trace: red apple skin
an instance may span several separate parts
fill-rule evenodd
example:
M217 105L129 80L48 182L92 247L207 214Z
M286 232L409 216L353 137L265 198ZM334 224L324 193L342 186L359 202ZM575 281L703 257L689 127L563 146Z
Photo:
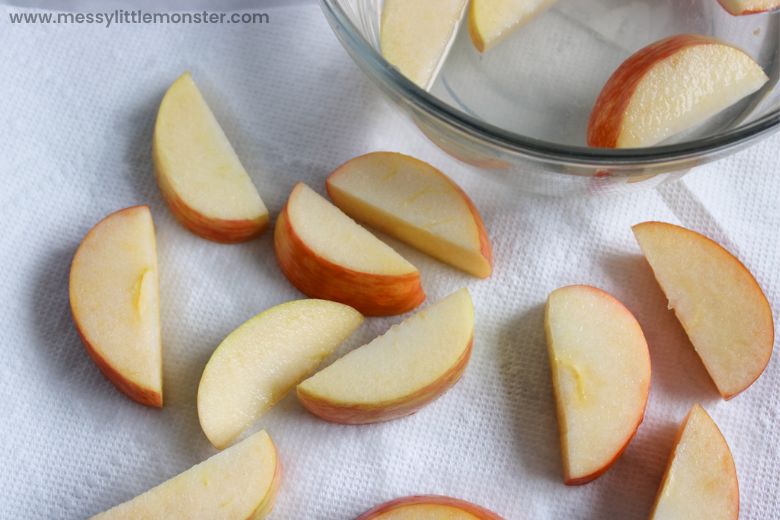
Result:
M294 231L288 220L286 206L277 219L274 239L276 256L281 270L291 283L307 296L339 302L351 306L366 316L385 316L405 313L419 306L426 297L421 285L419 273L394 276L377 275L354 271L335 264L320 256L309 248Z
M359 406L338 406L321 400L307 394L298 387L297 392L298 399L308 411L324 420L335 423L357 425L387 421L407 416L412 414L439 397L456 384L462 375L467 365L471 355L473 342L472 338L462 356L452 368L439 379L409 396L397 401L385 403L375 407Z
M774 12L780 9L780 1L773 7L767 10L747 10L735 12L730 9L725 2L719 0L719 2L723 8L733 16L743 16L763 13L767 13Z
M143 387L126 378L112 367L98 352L90 343L83 332L79 322L71 307L71 315L78 334L88 354L106 378L118 388L123 393L132 400L144 405L157 408L162 408L163 404L163 400L162 393ZM107 216L99 222L90 230L82 241L86 241L94 229L98 227L102 222L114 215L144 207L148 208L148 206L143 205L139 205L122 209Z
M448 506L459 509L476 517L481 520L503 520L503 518L495 513L475 504L459 499L444 496L434 495L420 495L399 498L380 505L362 514L357 520L380 520L384 514L399 509L409 506L425 504Z
M595 104L590 117L587 134L587 144L592 147L615 148L619 138L626 110L639 84L646 74L659 62L686 48L698 45L723 44L717 39L688 33L665 38L638 51L621 64L605 84Z
M203 238L220 243L236 243L248 241L260 235L268 226L268 217L251 220L229 220L209 218L205 216L186 204L165 181L164 177L159 174L160 167L157 150L153 147L153 159L155 174L162 195L174 216L182 225L195 234Z
M492 267L493 263L493 256L492 247L484 223L480 214L473 202L463 190L453 181L439 170L436 168L432 169L458 192L467 205L477 227L480 245L480 251L482 255ZM351 162L362 158L366 156L360 156L344 163L330 174L326 182L326 188L331 200L337 200L332 191L331 180L336 178L339 174L347 169ZM411 161L423 164L426 169L431 166L413 157L393 152L375 152L367 155L402 155L407 159ZM380 228L380 231L387 232L389 231ZM489 273L485 278L490 277Z

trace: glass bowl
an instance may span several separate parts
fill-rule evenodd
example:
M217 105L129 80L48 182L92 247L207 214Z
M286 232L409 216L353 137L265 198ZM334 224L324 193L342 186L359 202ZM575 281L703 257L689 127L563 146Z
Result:
M453 156L483 171L496 173L524 191L551 195L598 194L653 186L681 176L691 168L727 156L780 128L780 89L775 88L780 78L780 13L733 17L714 0L563 0L482 56L472 46L464 23L430 93L416 86L382 58L379 49L380 0L320 0L326 18L350 56L387 98L408 115L431 141ZM679 33L696 33L714 36L743 48L763 67L770 80L765 87L698 128L660 146L618 150L586 147L585 131L591 107L608 77L631 53L661 38Z

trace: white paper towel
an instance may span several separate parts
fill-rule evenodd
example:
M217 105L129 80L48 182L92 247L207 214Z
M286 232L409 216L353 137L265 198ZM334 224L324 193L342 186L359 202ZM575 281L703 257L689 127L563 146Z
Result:
M215 453L199 429L194 399L202 368L218 342L245 319L275 304L301 296L282 276L274 260L271 231L249 244L225 246L197 238L177 224L160 198L150 163L150 139L157 106L164 90L185 68L192 71L274 215L281 208L293 184L301 179L322 193L326 175L342 161L371 150L398 150L432 162L458 181L482 211L494 245L496 269L489 281L477 281L392 241L420 270L431 302L466 284L472 290L477 311L475 353L462 381L446 395L414 416L384 424L359 427L332 425L312 417L290 396L259 421L277 441L286 471L273 519L349 519L380 502L406 494L435 493L470 499L511 519L642 519L649 513L678 423L694 402L701 402L721 427L734 453L740 480L743 518L780 518L780 440L778 433L780 367L775 356L758 383L730 402L722 402L640 256L629 226L649 218L677 222L708 233L729 246L753 270L777 312L780 301L780 208L780 137L771 138L734 157L698 170L680 183L622 198L546 199L523 195L445 156L381 98L341 49L316 6L272 9L270 25L192 26L20 26L7 23L8 8L0 8L0 143L0 216L4 224L0 239L0 438L5 446L0 456L0 518L83 518L126 500ZM569 488L562 483L557 429L542 322L542 304L550 290L569 283L591 283L614 293L635 312L649 338L653 367L652 390L645 421L625 454L607 474L585 487ZM149 410L128 400L103 378L82 348L69 316L67 277L71 258L83 234L108 212L137 203L150 203L157 227L161 283L166 408ZM370 319L343 350L362 344L401 318Z

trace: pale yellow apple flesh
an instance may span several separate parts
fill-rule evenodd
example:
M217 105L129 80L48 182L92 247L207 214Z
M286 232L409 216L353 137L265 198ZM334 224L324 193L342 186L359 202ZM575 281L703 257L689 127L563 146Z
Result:
M349 216L415 247L446 263L483 278L489 276L492 270L492 251L482 219L471 200L453 181L431 165L403 154L391 152L375 152L352 159L334 171L329 177L327 183L328 193L336 205Z
M203 372L197 395L198 415L203 431L216 448L224 448L257 419L288 393L292 388L315 371L321 362L335 350L363 322L363 317L351 307L330 301L310 299L288 302L269 309L247 321L225 338L212 355Z
M361 515L357 520L502 520L500 516L475 504L462 500L444 496L428 495L426 496L412 496L399 498L380 505Z
M262 232L268 224L268 212L255 187L218 122L189 73L184 73L167 91L160 105L153 137L153 160L160 189L174 215L193 232L205 238L221 242L237 242L250 239Z
M780 0L719 0L720 4L730 13L734 15L747 15L761 13L780 9Z
M662 40L640 50L623 63L606 83L596 102L589 121L588 144L595 147L618 148L644 147L656 144L681 132L692 128L758 90L768 81L768 77L757 63L742 50L713 38L698 35L684 34Z
M739 492L736 468L728 444L715 423L700 405L694 405L680 428L666 471L657 496L651 520L709 520L714 519L737 520L739 513Z
M479 52L485 52L499 43L516 29L527 23L553 5L556 0L471 0L469 12L469 30L472 41Z
M366 315L387 315L407 312L420 304L424 298L419 271L395 251L303 183L299 183L293 190L286 206L277 220L274 240L277 258L282 271L291 283L308 296L336 301L349 305Z
M769 361L774 343L774 326L771 308L756 280L742 263L717 243L700 234L682 227L662 222L646 222L633 227L634 234L657 280L695 349L723 397L729 399L749 387L762 373Z
M260 520L267 517L272 509L281 478L281 465L275 445L265 431L261 431L137 497L96 516L94 520L186 519L191 520L222 520L245 519Z
M382 10L380 37L380 46L383 57L409 79L423 89L429 89L434 81L456 36L468 0L385 0Z
M462 289L437 303L426 308L399 324L392 327L383 335L353 351L298 385L297 390L299 399L308 410L323 419L338 423L359 424L388 420L411 414L443 393L458 381L470 357L474 325L474 310L468 290Z
M565 482L570 485L583 484L596 478L609 468L629 444L643 418L649 390L651 371L648 349L642 330L631 312L612 296L596 288L587 286L567 286L551 293L546 304L545 325L558 416Z
M118 388L132 399L145 405L161 407L163 402L162 389L162 364L160 330L158 275L155 234L151 213L147 206L135 206L113 213L94 226L82 241L72 262L69 281L69 298L74 321L89 354L101 370Z

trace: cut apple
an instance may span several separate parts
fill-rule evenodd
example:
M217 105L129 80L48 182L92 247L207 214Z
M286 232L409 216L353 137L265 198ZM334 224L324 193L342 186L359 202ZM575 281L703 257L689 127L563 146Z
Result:
M133 400L149 406L161 407L163 402L158 276L155 233L151 214L147 206L135 206L118 211L108 216L92 228L82 241L73 259L69 280L69 297L74 322L88 353L106 377L120 390Z
M780 0L719 0L719 2L730 14L737 16L763 13L780 9Z
M631 312L612 296L597 288L586 286L569 286L553 291L548 298L545 314L545 326L559 423L565 483L569 485L584 484L600 476L617 460L632 439L643 418L649 391L651 368L647 344L641 328Z
M418 306L426 298L420 283L419 271L390 247L356 223L332 204L304 184L300 182L293 190L285 207L277 219L275 234L276 255L281 269L290 282L307 296L340 302L353 307L365 315L388 315L404 313Z
M458 381L464 371L470 357L473 342L474 314L471 298L467 289L462 289L393 327L383 335L348 354L297 386L298 399L311 413L331 422L350 424L363 424L389 420L412 414L441 395Z
M230 243L248 240L260 234L267 226L269 219L268 212L256 189L226 136L189 73L185 73L169 88L160 105L153 137L153 161L160 190L176 218L195 234L214 241Z
M739 493L736 469L728 444L715 423L700 405L694 405L679 430L672 453L657 496L651 520L707 520L712 519L737 520L739 511Z
M481 278L489 276L492 270L492 251L482 219L472 201L453 181L431 165L403 154L390 152L375 152L352 159L334 171L327 180L328 193L336 205L349 216L407 243L442 261Z
M486 509L472 503L462 500L444 496L429 495L425 496L411 496L396 499L378 506L360 516L357 520L503 520L500 516Z
M92 520L184 519L193 520L222 520L243 519L262 520L271 512L281 477L281 466L275 445L265 431L261 431L137 497L96 516Z
M221 449L232 443L235 438L265 412L288 393L292 388L314 372L322 361L334 351L363 322L363 317L351 307L330 301L312 299L289 302L274 307L249 320L226 337L212 355L203 372L197 395L198 416L203 430L214 446Z
M516 29L527 23L553 5L556 0L471 0L471 5L469 11L469 32L473 43L479 52L485 52L499 43Z
M768 81L768 77L756 62L742 50L713 38L699 35L685 34L667 38L641 49L621 65L607 82L599 96L590 117L588 132L588 144L593 147L616 148L646 147L656 144L678 133L692 128L758 90Z
M457 34L468 0L384 0L381 22L380 46L383 57L409 79L427 91L432 85Z
M693 345L722 396L729 399L746 389L759 377L769 362L774 342L774 326L771 308L757 281L742 263L717 243L700 234L682 227L662 222L646 222L633 227L634 234L661 287Z

